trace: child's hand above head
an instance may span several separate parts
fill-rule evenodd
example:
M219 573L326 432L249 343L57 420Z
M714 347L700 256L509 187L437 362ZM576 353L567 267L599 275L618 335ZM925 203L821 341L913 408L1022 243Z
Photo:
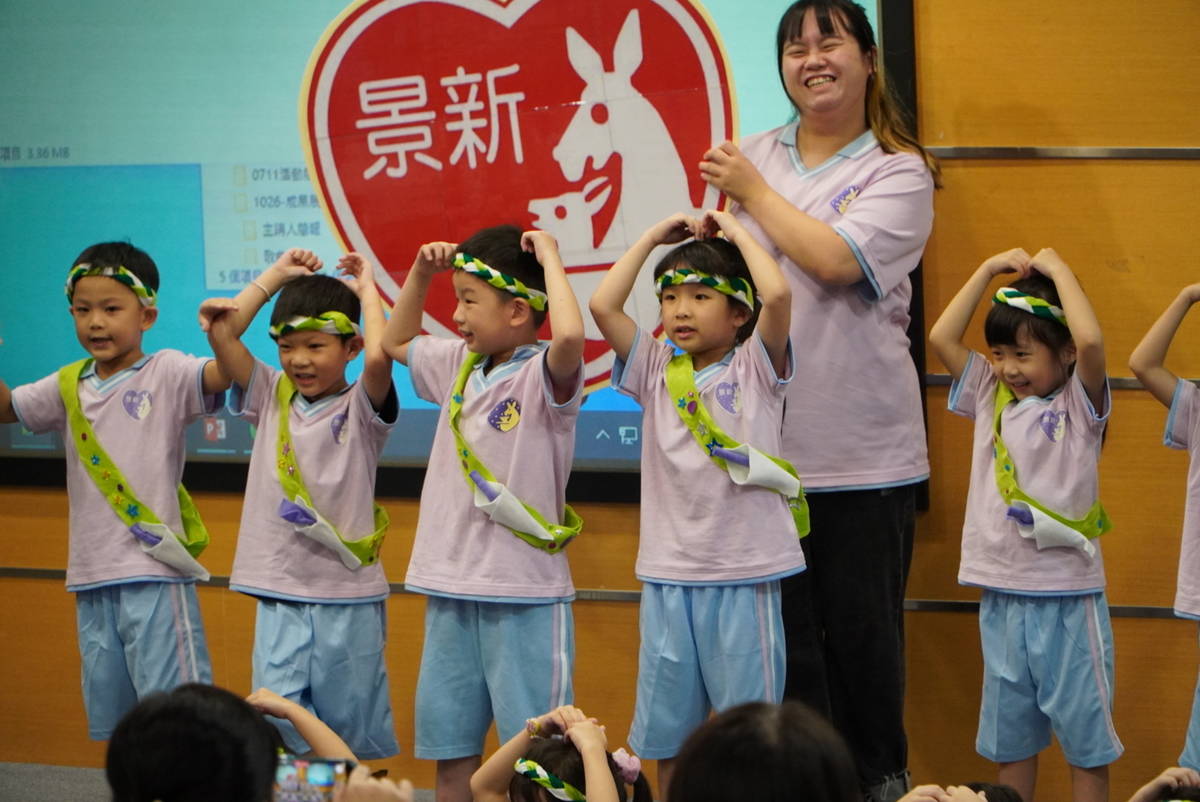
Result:
M558 244L554 236L548 232L540 230L530 230L523 232L520 243L522 250L533 253L540 264L546 268L548 259L553 265L561 263L559 256Z
M374 287L373 264L360 254L355 252L351 252L342 256L339 260L337 267L340 274L346 281L347 286L361 299L363 291Z
M1014 273L1016 279L1024 278L1028 275L1030 267L1030 258L1027 252L1022 248L1013 248L990 257L981 264L980 269L986 271L988 275L992 277L1006 273Z
M285 719L289 717L289 713L297 707L297 703L285 698L266 688L260 688L246 697L246 702L260 712L278 718Z
M1057 277L1064 271L1069 274L1071 270L1053 248L1043 248L1034 255L1030 261L1029 268L1044 275L1052 280L1057 281Z
M607 752L607 742L605 728L597 723L595 719L588 718L571 724L566 731L565 736L582 755L591 750L602 752Z
M739 236L745 233L745 228L733 215L726 211L711 209L706 211L699 221L697 229L697 238L702 239L712 238L720 231L728 241L736 244Z
M947 786L946 791L947 795L946 799L952 802L986 802L986 795L980 792L977 792L964 785L958 786Z
M565 734L572 725L589 719L577 706L565 705L557 708L534 719L536 723L533 734L539 737L546 737Z
M323 263L312 251L296 248L285 250L268 270L274 272L283 284L298 277L318 272L322 269Z
M914 787L899 800L899 802L947 802L952 798L942 787L932 784L927 784Z
M237 311L238 305L234 298L218 297L204 300L198 309L198 319L201 330L206 333L211 331L213 326L230 313Z
M419 249L412 266L412 270L431 274L452 268L454 257L457 251L457 243L437 241L423 244Z
M700 227L700 222L695 218L683 213L676 213L653 225L643 234L643 238L655 245L680 243L690 238L699 237Z
M1164 791L1178 789L1184 787L1200 787L1200 773L1192 769L1180 767L1171 767L1140 788L1130 797L1129 802L1155 802L1160 799Z

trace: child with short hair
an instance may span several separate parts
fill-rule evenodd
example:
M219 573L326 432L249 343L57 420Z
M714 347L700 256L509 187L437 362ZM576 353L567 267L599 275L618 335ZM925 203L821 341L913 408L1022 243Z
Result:
M1183 288L1146 334L1130 356L1129 365L1143 386L1169 410L1164 439L1166 446L1189 450L1188 494L1184 514L1182 542L1174 607L1177 616L1200 620L1200 457L1200 389L1190 382L1177 376L1164 364L1171 342L1189 310L1200 298L1200 283ZM1200 684L1198 682L1183 752L1179 758L1180 766L1200 770Z
M416 537L405 582L408 589L427 596L424 645L417 689L415 756L436 760L438 800L470 800L469 776L479 767L484 737L493 716L502 742L521 729L528 717L572 700L573 626L570 603L575 593L563 548L582 524L563 498L574 450L574 431L582 395L583 322L552 235L500 225L477 232L460 244L433 241L421 247L396 301L385 338L384 349L409 368L418 397L442 405L423 487ZM420 335L424 301L434 274L450 268L457 304L453 317L462 339ZM537 330L549 311L554 335L548 344L538 342Z
M188 682L211 682L210 664L194 582L209 575L195 559L209 540L197 511L180 482L185 460L185 426L221 407L227 382L213 361L166 349L147 355L142 350L143 335L157 320L158 268L145 252L123 241L93 244L77 256L67 277L66 292L77 338L89 356L39 381L11 389L0 381L0 423L18 422L34 433L61 432L67 461L67 489L70 506L67 590L75 593L82 668L82 686L90 738L106 740L122 715L144 695Z
M618 358L612 372L614 388L638 401L644 409L641 481L640 543L635 573L643 584L640 619L641 638L636 709L629 743L641 757L659 759L659 789L668 787L672 761L688 734L707 717L710 707L719 710L753 700L777 702L782 698L785 656L778 580L806 568L798 535L807 534L807 509L796 470L779 458L784 395L793 368L789 341L790 289L777 264L729 213L709 210L700 221L679 213L651 227L605 276L589 302L594 318ZM694 238L669 252L653 271L665 332L675 347L641 330L623 307L648 256L658 246ZM713 238L719 228L726 239Z
M221 369L235 383L230 410L257 425L230 587L258 598L252 684L271 689L313 711L365 758L382 758L397 754L385 660L385 603L390 591L379 557L388 515L373 501L378 458L398 415L398 401L391 379L391 362L380 346L385 320L370 261L353 252L342 257L338 266L350 281L314 274L323 265L311 251L291 249L234 298L206 299L198 312ZM276 341L282 370L276 370L255 358L239 339L259 310L278 291L269 330ZM286 722L278 724L287 746L297 754L308 751L303 738ZM345 367L361 353L365 359L361 379L348 384Z
M842 737L822 716L805 704L789 700L779 704L756 702L736 706L709 719L689 736L679 753L675 772L668 788L660 790L670 802L723 802L734 799L761 802L789 802L800 799L810 802L860 802L862 798L854 762Z
M1093 310L1070 267L1050 248L1031 257L1018 247L989 258L967 280L930 331L930 343L954 379L949 398L949 410L975 420L970 485L966 505L959 583L983 588L979 611L984 674L977 752L999 764L999 781L1016 789L1025 800L1033 799L1038 753L1049 744L1052 729L1070 765L1075 802L1107 799L1109 764L1124 752L1112 723L1113 654L1102 557L1096 538L1112 526L1098 499L1098 460L1111 405L1101 330ZM995 293L984 326L992 360L971 351L962 341L971 317L994 277L1013 272L1019 280Z
M498 749L471 778L471 789L475 802L546 802L550 799L581 800L585 798L590 802L626 802L630 797L626 786L632 787L632 802L652 802L652 791L642 771L639 759L622 749L608 753L605 728L578 708L567 705L530 719L526 727Z

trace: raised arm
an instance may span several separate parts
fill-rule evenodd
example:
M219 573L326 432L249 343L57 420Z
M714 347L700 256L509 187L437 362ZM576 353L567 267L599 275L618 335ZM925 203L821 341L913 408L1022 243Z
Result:
M587 720L582 711L572 706L563 706L533 719L532 734L528 728L523 729L511 738L489 757L471 777L470 786L475 802L507 802L509 785L514 773L514 763L525 755L533 738L564 734L573 723Z
M246 701L262 713L289 721L310 746L314 755L320 757L352 760L357 761L356 756L339 736L322 721L302 706L266 688L261 688L248 696Z
M546 359L555 392L555 400L562 404L571 398L581 366L585 340L583 320L578 303L566 275L555 239L549 232L534 230L524 232L521 239L521 248L534 254L543 268L548 298L548 305L552 336Z
M1043 248L1030 260L1029 267L1052 279L1058 293L1076 351L1075 371L1096 410L1103 411L1105 397L1106 365L1103 338L1099 322L1090 303L1070 268L1053 249Z
M407 353L410 342L420 334L424 305L431 280L436 273L451 268L457 244L448 242L430 242L421 246L405 281L397 297L383 335L382 347L389 356L402 364L408 365Z
M681 213L667 218L648 229L620 259L612 266L594 291L589 301L589 309L597 325L620 360L627 360L637 335L637 323L624 312L624 306L634 286L637 276L652 250L660 244L677 243L694 236L700 224L695 219Z
M1146 389L1165 406L1170 407L1179 377L1165 367L1165 361L1171 342L1191 306L1200 299L1200 284L1193 284L1182 289L1178 295L1150 328L1129 357L1129 366Z
M289 249L270 267L232 298L215 298L204 301L199 310L199 325L206 333L217 360L206 365L203 391L207 394L226 389L231 381L246 388L253 372L254 358L241 342L240 338L259 311L283 285L297 277L319 271L323 265L313 252L301 249Z
M701 222L702 230L706 233L714 226L719 227L727 239L738 248L746 262L754 282L756 293L761 303L761 309L755 329L765 346L778 377L785 377L787 372L787 345L789 336L791 309L791 292L790 287L778 264L737 219L727 212L711 210L706 212Z
M832 227L803 212L772 188L746 156L731 142L727 141L706 151L700 164L700 172L705 180L744 208L785 255L803 271L820 282L833 285L852 285L865 278L862 269L848 244Z
M565 736L581 754L584 770L586 795L589 802L619 802L617 787L608 763L607 743L604 728L591 719L585 719L569 725Z
M1014 273L1019 278L1028 274L1030 260L1027 252L1018 247L988 258L972 274L964 285L952 299L931 329L929 336L930 345L956 381L965 371L970 352L963 342L964 335L975 311L995 276L1005 273Z
M345 276L349 277L348 284L360 299L363 327L363 352L364 364L362 376L363 385L375 411L380 411L387 399L391 386L391 359L382 347L383 335L387 323L382 302L374 278L374 269L370 261L361 255L353 252L345 255L339 260L338 269Z
M0 423L13 423L18 421L12 402L12 395L11 390L6 383L0 380Z

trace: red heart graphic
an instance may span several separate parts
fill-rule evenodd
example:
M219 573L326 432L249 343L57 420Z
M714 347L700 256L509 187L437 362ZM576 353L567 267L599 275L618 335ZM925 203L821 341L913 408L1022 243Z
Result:
M364 0L350 7L330 25L310 60L302 96L302 123L309 164L323 204L345 248L367 254L379 267L382 293L393 298L420 244L433 240L460 240L481 227L510 222L555 233L576 294L584 306L604 272L647 227L672 213L715 207L720 197L702 181L695 166L708 146L733 136L732 101L728 66L717 35L704 11L684 0L611 0L601 3L525 0ZM589 391L607 383L613 354L586 313L585 383ZM452 333L453 294L448 276L440 275L431 288L424 318L426 332ZM627 308L643 328L658 330L658 304L646 269Z

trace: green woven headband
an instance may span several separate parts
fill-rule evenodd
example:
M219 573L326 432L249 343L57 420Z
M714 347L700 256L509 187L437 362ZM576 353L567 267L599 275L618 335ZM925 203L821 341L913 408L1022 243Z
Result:
M80 279L91 276L100 276L112 278L129 287L136 294L142 307L153 307L156 302L156 294L154 290L143 283L139 277L123 266L94 267L88 263L81 263L76 265L69 271L64 290L70 304L73 300L74 288Z
M518 279L503 273L475 258L464 253L456 253L453 263L454 267L462 270L483 280L492 286L528 301L531 307L537 311L544 311L549 303L547 293L529 287Z
M361 331L358 325L349 319L344 313L337 311L329 311L315 317L296 316L283 323L272 325L269 330L271 338L277 340L282 336L297 331L315 331L340 336L347 336L360 335Z
M712 275L686 267L682 267L665 271L657 280L655 288L656 293L660 298L665 287L686 284L702 284L720 293L731 297L747 306L752 312L754 308L754 292L750 283L741 277L728 277L721 275Z
M586 798L584 794L569 784L547 771L536 762L523 758L517 760L514 765L514 770L519 774L531 780L548 791L553 797L564 802L585 802Z
M1066 326L1068 322L1062 309L1041 298L1025 294L1012 287L1003 287L998 290L993 298L993 303L1011 306L1044 319L1054 321Z

